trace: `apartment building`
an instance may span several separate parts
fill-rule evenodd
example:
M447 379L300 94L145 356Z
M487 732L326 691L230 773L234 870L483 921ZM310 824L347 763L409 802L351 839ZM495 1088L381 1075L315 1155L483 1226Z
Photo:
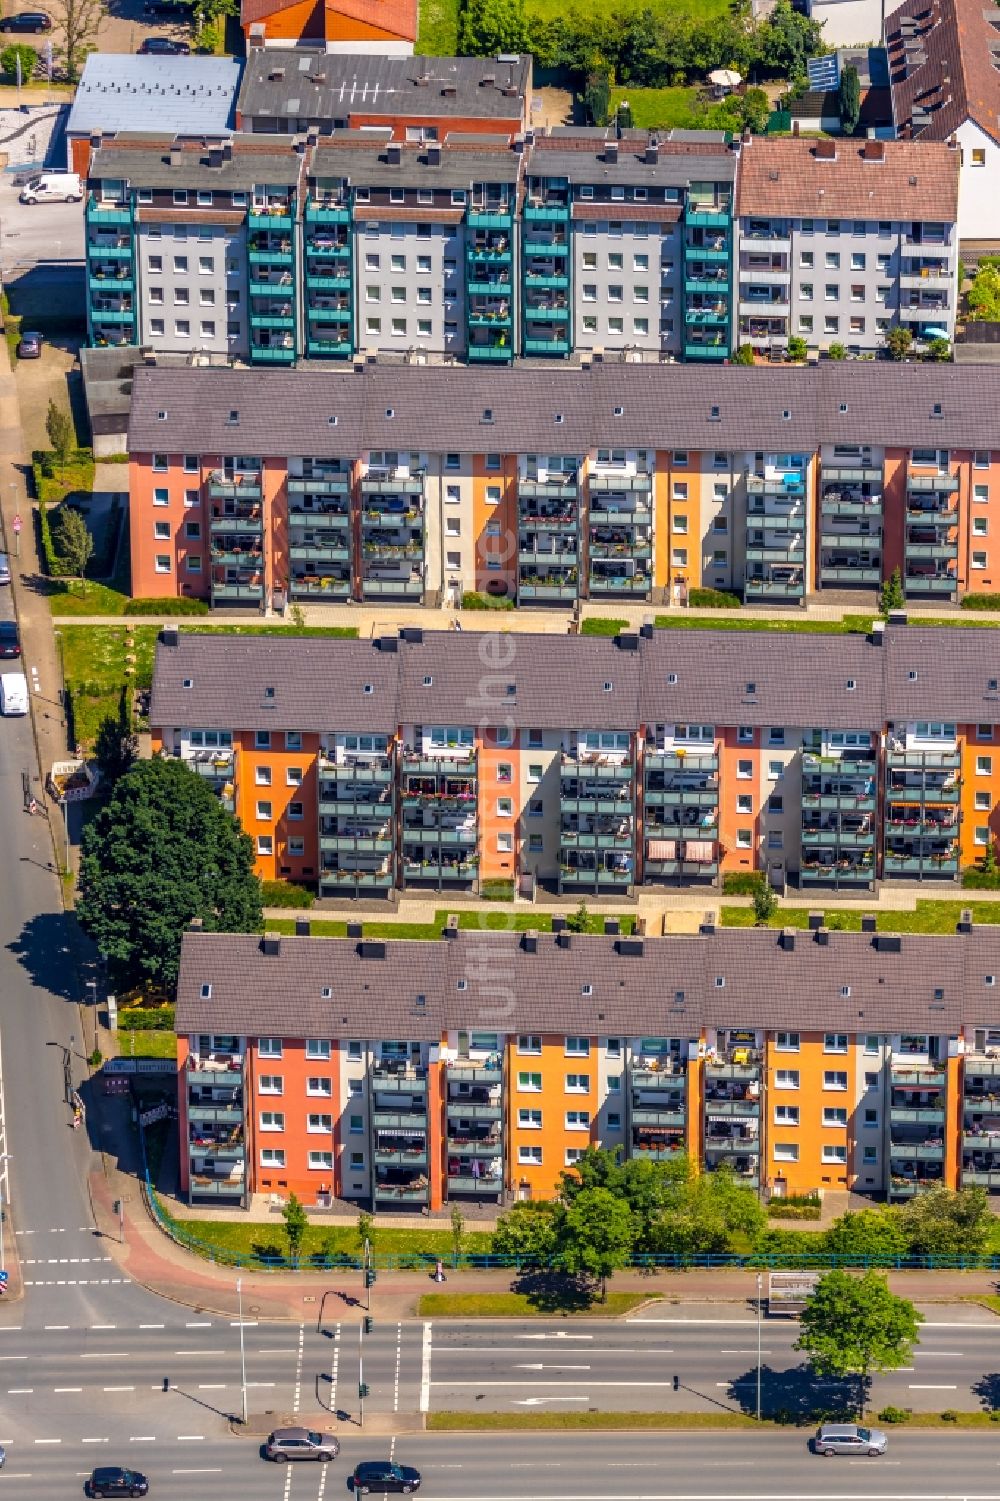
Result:
M937 338L953 339L957 297L959 152L952 143L894 141L755 137L743 145L738 183L738 341L765 353L786 348L789 337L802 337L813 352L839 345L852 355L872 354L883 347L886 333L897 323L909 329L919 349Z
M427 633L413 627L369 642L163 633L157 651L150 715L154 753L181 757L229 801L255 844L260 875L306 882L324 897L388 896L400 891L478 891L489 881L530 897L537 887L572 898L631 896L641 884L711 888L725 872L764 870L774 884L862 893L881 881L948 882L978 861L1000 832L1000 691L990 674L991 632L897 625L876 629L871 637L653 630L615 638Z
M355 49L348 53L305 47L266 46L249 48L236 105L237 129L255 134L288 135L313 130L325 136L342 129L386 129L398 141L442 141L450 133L476 133L512 141L530 126L529 100L532 84L531 55L486 58L423 56L408 57Z
M994 931L962 921L953 937L882 935L870 918L864 932L725 930L704 923L698 936L666 938L463 932L450 925L436 943L188 933L183 942L177 1000L181 1187L192 1202L247 1201L250 1193L295 1194L308 1205L348 1199L385 1211L552 1198L562 1173L590 1146L614 1150L624 1159L663 1161L684 1150L703 1171L728 1165L743 1183L776 1196L820 1189L856 1191L901 1202L927 1185L1000 1187L1000 1017L995 999L1000 950Z
M965 241L995 240L1000 237L1000 211L989 186L1000 163L1000 126L997 118L995 68L997 34L991 9L972 0L906 0L886 19L885 36L890 75L893 120L898 138L923 143L955 140L961 161L959 233Z
M1000 392L990 368L825 363L814 369L758 369L595 364L590 369L496 368L479 378L473 370L369 364L339 372L140 368L134 374L129 430L132 580L137 596L186 596L259 607L318 597L456 603L471 588L533 604L605 597L680 604L697 585L733 589L755 604L799 602L830 588L872 590L899 567L907 599L949 602L997 588L1000 572L991 539L1000 534ZM395 286L419 293L421 273L400 250L401 270L378 248L369 284L390 322ZM256 358L282 354L262 341L294 335L255 326L277 315L251 313L244 324ZM336 334L337 309L309 308L311 337ZM249 282L252 309L283 295ZM220 279L231 274L208 255Z

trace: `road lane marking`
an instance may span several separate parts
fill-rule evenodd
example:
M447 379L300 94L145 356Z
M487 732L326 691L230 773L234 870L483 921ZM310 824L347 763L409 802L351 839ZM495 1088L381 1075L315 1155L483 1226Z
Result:
M402 1336L402 1322L397 1322L397 1337L394 1378L394 1395L393 1412L399 1412L399 1394Z
M110 1438L94 1437L85 1437L81 1439L81 1444L104 1444L110 1442Z
M53 1391L56 1394L79 1393L83 1390L81 1387L64 1387L62 1388L54 1388Z
M151 1442L155 1441L155 1436L130 1436L129 1442Z
M205 1473L222 1473L222 1467L201 1467L197 1468L176 1468L170 1472L177 1475Z
M82 1352L79 1357L83 1359L93 1358L112 1359L126 1359L130 1357L130 1352L108 1352L101 1351L97 1352Z
M119 1392L134 1391L136 1387L132 1386L108 1386L103 1388L103 1392Z
M211 1321L189 1321L185 1323L185 1328L205 1328L212 1327Z
M272 1381L248 1381L246 1384L248 1388L252 1387L271 1388L275 1387L276 1383Z
M21 1360L29 1358L26 1354L19 1354L15 1355L6 1355L0 1356L0 1361L15 1360Z
M293 1406L293 1414L299 1414L301 1401L301 1381L304 1350L304 1324L300 1324L296 1369L294 1381Z
M36 1438L32 1441L37 1445L56 1445L61 1444L62 1440L59 1438Z
M20 1394L32 1394L34 1389L30 1388L20 1388L18 1389L8 1389L7 1395Z
M139 1328L141 1330L160 1329L164 1329L165 1325L162 1323L140 1323ZM107 1326L93 1326L96 1327L102 1327L113 1328L116 1326L111 1325Z
M68 1330L70 1326L67 1324L59 1324L55 1325L47 1325L43 1328L48 1331L64 1331Z
M199 1434L197 1435L177 1435L177 1442L192 1441L204 1441L204 1435Z
M89 1327L93 1330L115 1330L118 1326L114 1324L94 1324ZM140 1328L145 1326L140 1325ZM156 1327L163 1327L162 1325Z
M242 1323L242 1327L247 1328L258 1327L260 1321L254 1320L244 1320ZM230 1327L237 1328L241 1327L241 1321L238 1320L234 1321L230 1321ZM186 1327L195 1327L190 1325Z
M419 1410L426 1413L429 1409L430 1402L432 1339L432 1327L430 1322L423 1322L422 1349L421 1380L419 1403Z
M177 1350L173 1352L175 1356L214 1355L223 1355L228 1352L221 1349L215 1350L194 1350L189 1349L185 1350Z
M226 1383L217 1383L211 1384L207 1383L202 1383L197 1387L201 1390L226 1390Z
M908 1384L910 1390L957 1390L957 1386L953 1384L947 1385Z

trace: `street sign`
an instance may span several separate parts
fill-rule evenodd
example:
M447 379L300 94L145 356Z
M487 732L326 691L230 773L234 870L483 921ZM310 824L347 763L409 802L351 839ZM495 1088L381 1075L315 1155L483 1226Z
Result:
M23 524L20 514L15 514L12 522L12 526L15 533L20 533Z
M8 1284L8 1273L6 1270L0 1269L0 1294L6 1293Z

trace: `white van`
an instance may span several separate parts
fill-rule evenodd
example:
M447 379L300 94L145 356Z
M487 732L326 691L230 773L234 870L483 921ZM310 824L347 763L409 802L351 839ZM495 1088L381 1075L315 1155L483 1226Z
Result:
M26 676L22 673L10 672L0 674L0 713L4 716L22 716L27 714L29 709L28 687Z
M20 194L20 203L31 204L41 202L80 202L84 196L80 177L77 173L46 171L31 177L25 184Z

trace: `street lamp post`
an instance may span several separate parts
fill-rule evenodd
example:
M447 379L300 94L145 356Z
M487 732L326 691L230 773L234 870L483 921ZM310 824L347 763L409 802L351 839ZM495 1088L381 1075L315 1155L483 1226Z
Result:
M756 1383L756 1420L760 1423L762 1414L761 1410L762 1348L762 1294L763 1282L762 1273L758 1272L756 1277L757 1287L757 1360Z
M242 1421L245 1426L248 1421L245 1347L245 1337L243 1319L242 1294L242 1279L238 1278L236 1284L238 1296L238 1310L240 1337L242 1412Z
M55 629L54 636L56 641L58 653L60 676L60 704L62 712L62 724L66 725L66 698L64 665L63 640L61 631Z

